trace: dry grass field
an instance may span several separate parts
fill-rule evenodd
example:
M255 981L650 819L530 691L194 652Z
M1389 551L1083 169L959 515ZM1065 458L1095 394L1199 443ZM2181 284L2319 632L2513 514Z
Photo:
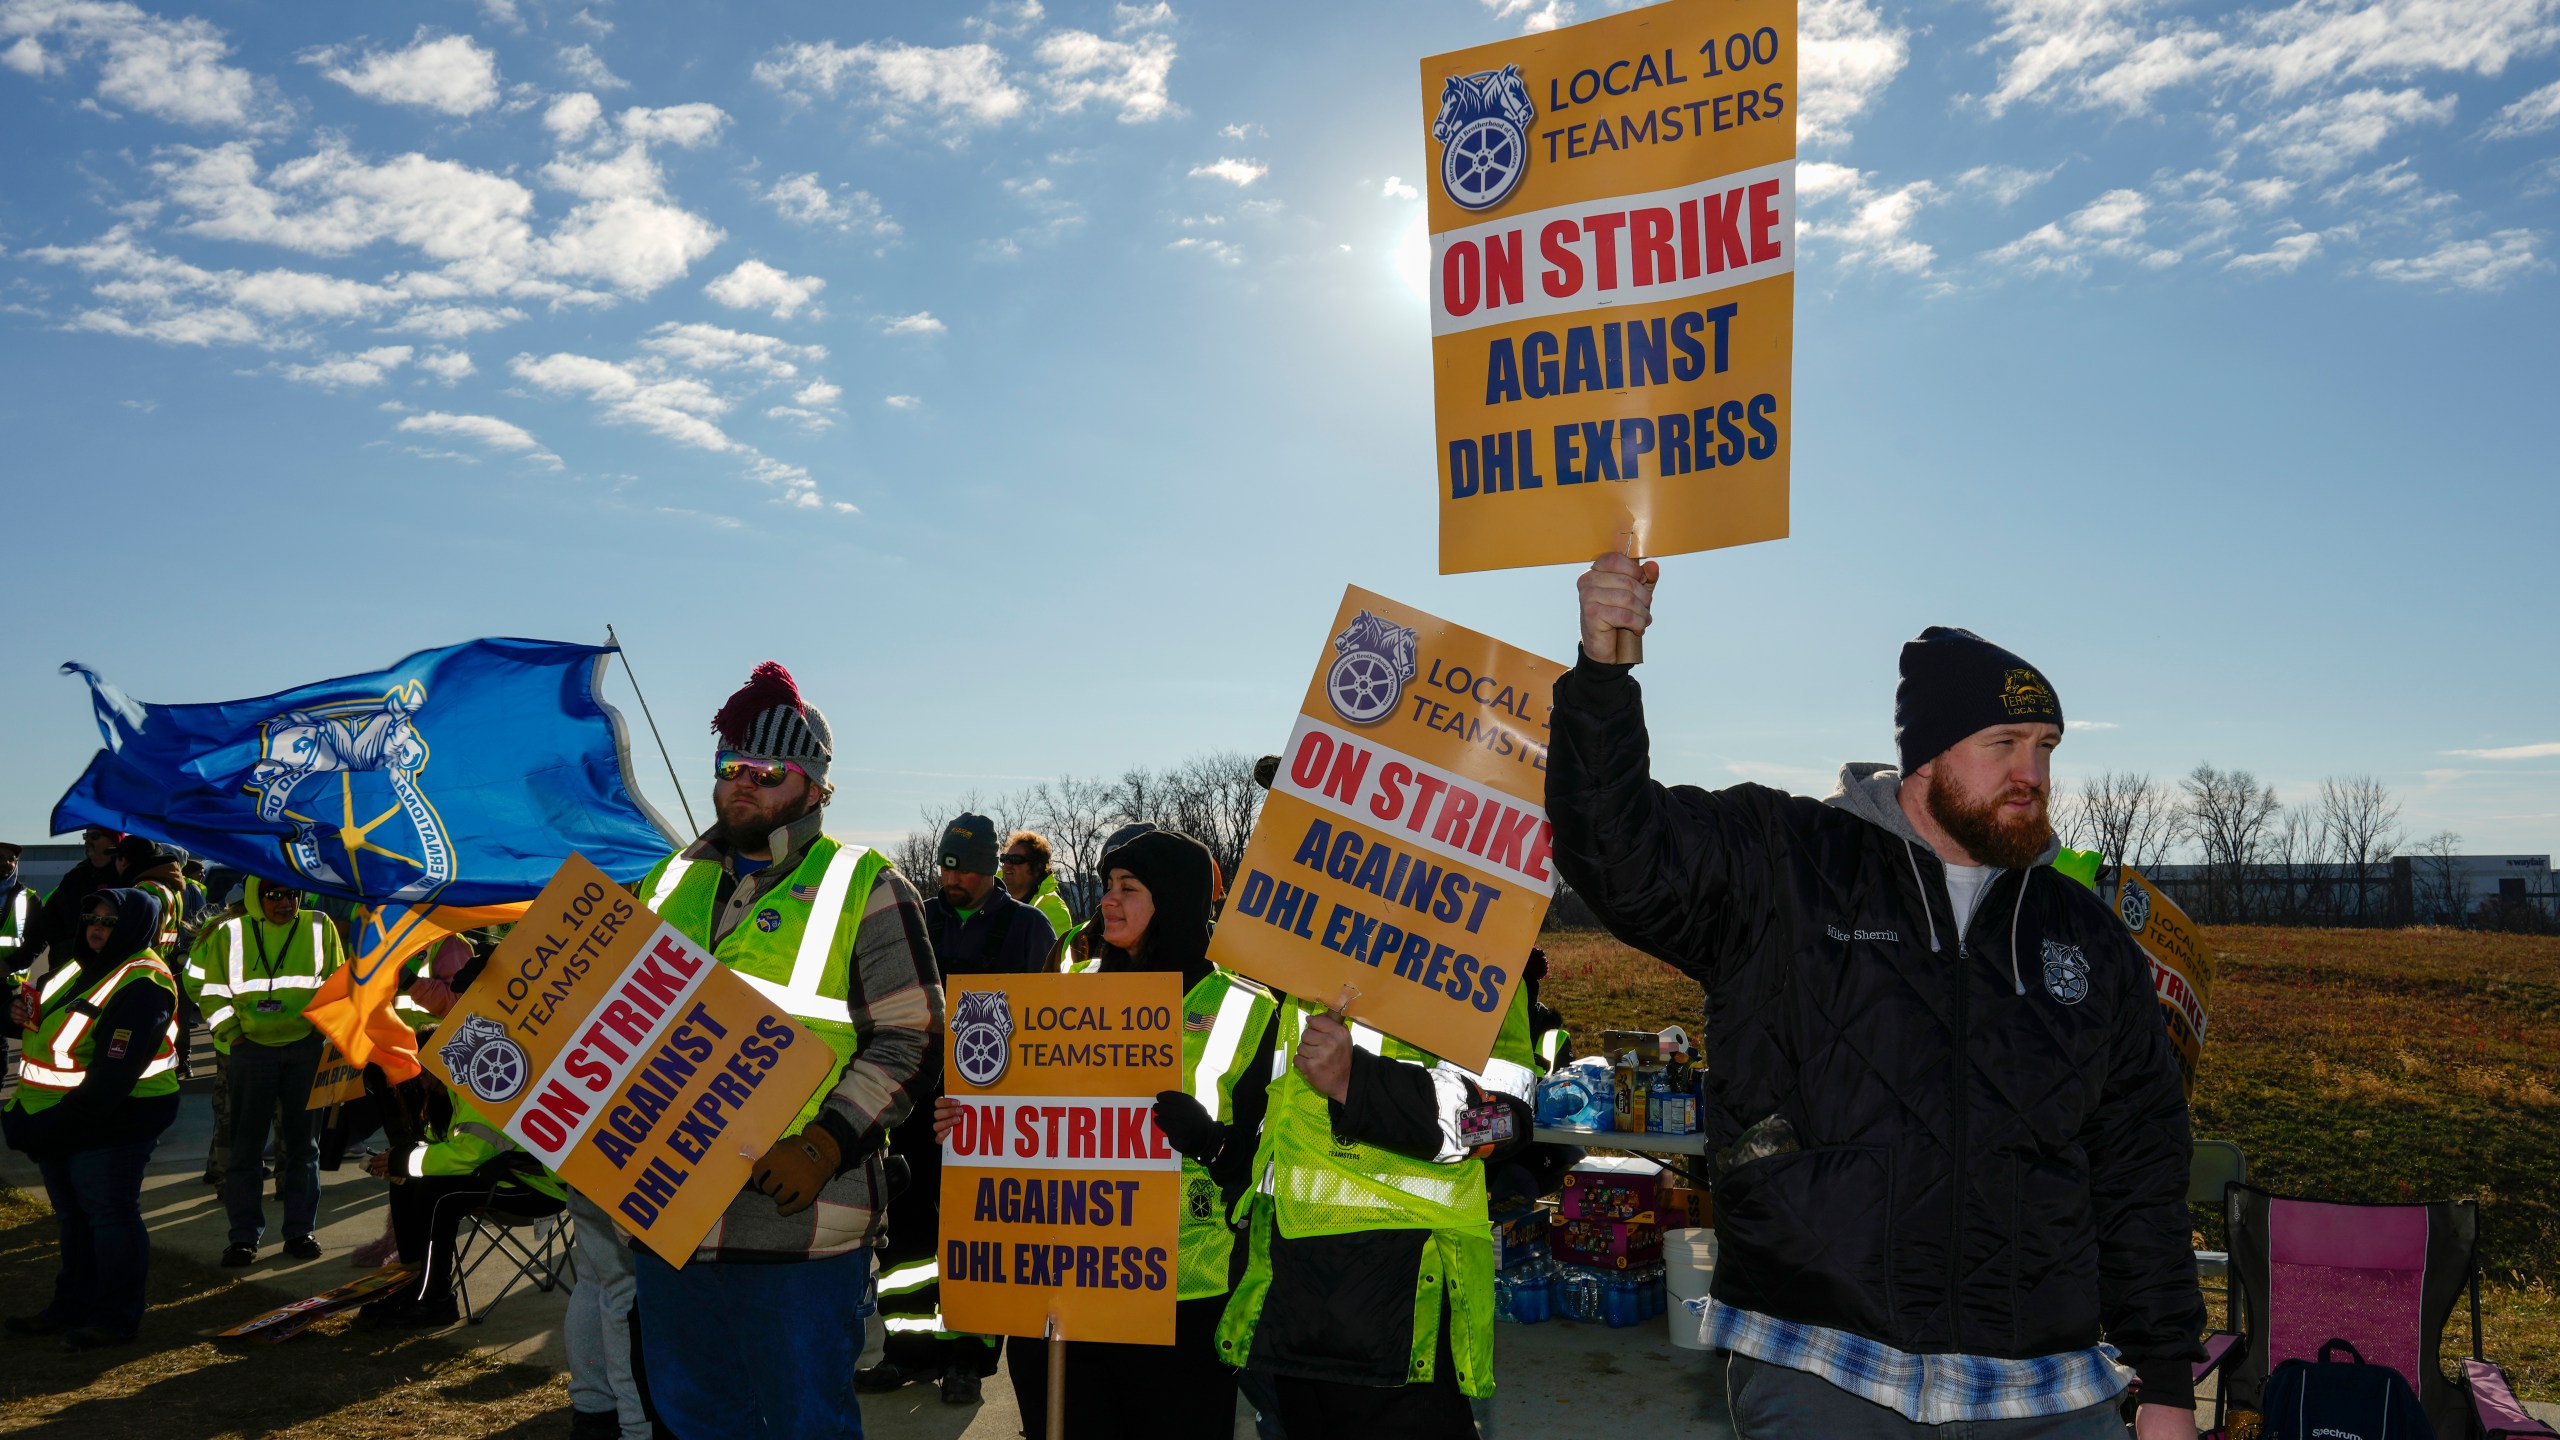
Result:
M2257 1182L2283 1193L2354 1201L2476 1196L2483 1203L2484 1343L2529 1398L2560 1401L2560 944L2560 939L2429 929L2386 931L2217 927L2206 932L2221 964L2194 1105L2197 1133L2240 1144ZM1701 990L1685 976L1594 931L1546 936L1551 971L1543 993L1580 1035L1678 1022L1698 1032ZM2445 1339L2447 1355L2467 1353L2467 1322L2460 1317ZM2218 1231L2218 1220L2199 1215L2199 1241Z

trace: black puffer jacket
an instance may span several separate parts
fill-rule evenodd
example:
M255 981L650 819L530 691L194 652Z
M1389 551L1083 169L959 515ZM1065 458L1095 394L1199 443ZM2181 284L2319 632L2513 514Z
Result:
M1719 1153L1766 1116L1784 1117L1800 1146L1717 1174L1718 1301L1767 1315L1854 1332L1909 1352L2024 1358L2112 1343L2141 1376L2146 1402L2193 1404L2188 1372L2204 1322L2184 1201L2191 1147L2187 1108L2144 958L2126 930L2088 890L2043 866L1996 875L1960 934L1938 858L1913 836L1882 767L1850 767L1829 804L1746 783L1716 792L1653 783L1639 689L1624 668L1584 661L1556 684L1547 796L1559 871L1617 937L1694 975L1707 988L1707 1139Z

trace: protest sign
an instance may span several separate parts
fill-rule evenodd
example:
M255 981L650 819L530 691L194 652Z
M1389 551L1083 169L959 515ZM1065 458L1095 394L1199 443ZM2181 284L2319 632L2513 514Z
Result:
M306 1109L323 1110L364 1098L363 1068L350 1063L334 1044L326 1044L317 1068Z
M1157 1093L1181 1089L1182 989L1173 974L949 976L945 1094L961 1103L959 1122L943 1140L940 1303L945 1325L962 1333L1043 1336L1054 1318L1061 1340L1173 1344L1180 1160L1152 1120Z
M2115 901L2118 914L2135 936L2147 959L2188 1095L2192 1097L2203 1038L2206 1031L2215 967L2213 957L2195 923L2162 891L2136 869L2122 866Z
M1792 0L1672 0L1577 25L1428 58L1421 63L1436 415L1442 573L1587 560L1607 550L1659 556L1777 538L1787 534L1796 209L1797 9Z
M580 856L570 857L439 1028L427 1068L527 1151L669 1263L681 1266L744 1184L753 1165L836 1068L829 1047Z
M1555 888L1550 829L1543 807L1549 699L1561 665L1352 586L1346 592L1212 940L1210 959L1305 1001L1330 1006L1350 992L1349 1013L1370 1026L1473 1069L1485 1064Z

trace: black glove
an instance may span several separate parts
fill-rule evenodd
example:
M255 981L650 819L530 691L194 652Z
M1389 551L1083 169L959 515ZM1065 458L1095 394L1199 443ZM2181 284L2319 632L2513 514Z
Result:
M1211 1117L1198 1100L1179 1089L1159 1092L1153 1107L1154 1120L1174 1149L1184 1157L1204 1163L1218 1154L1225 1143L1227 1127Z

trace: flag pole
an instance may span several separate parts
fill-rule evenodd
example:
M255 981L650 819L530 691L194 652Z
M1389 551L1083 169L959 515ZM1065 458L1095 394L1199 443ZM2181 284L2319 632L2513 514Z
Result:
M629 662L626 648L621 645L613 626L608 622L608 640L620 657L630 680L667 769L693 834L698 837L701 829L691 813L684 789L647 702Z

